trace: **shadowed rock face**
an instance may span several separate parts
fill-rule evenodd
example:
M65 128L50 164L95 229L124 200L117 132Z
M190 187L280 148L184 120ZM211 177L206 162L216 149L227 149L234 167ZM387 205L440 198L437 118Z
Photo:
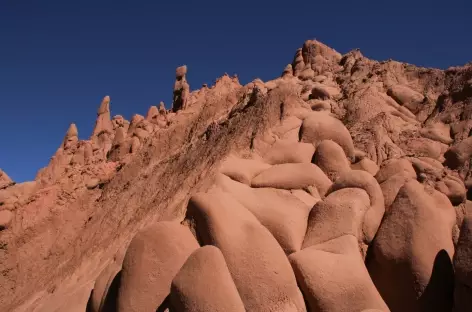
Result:
M280 78L264 82L258 78L243 87L236 77L222 76L212 85L190 92L186 66L177 68L171 111L162 103L127 119L119 115L111 118L110 96L102 100L91 139L80 141L77 127L72 123L48 166L39 171L35 181L16 184L0 169L0 310L48 312L73 311L113 312L118 311L385 311L399 312L470 311L471 292L471 186L472 65L441 70L421 68L393 61L379 62L365 58L358 49L342 55L316 40L309 40L297 51L291 64L285 67Z

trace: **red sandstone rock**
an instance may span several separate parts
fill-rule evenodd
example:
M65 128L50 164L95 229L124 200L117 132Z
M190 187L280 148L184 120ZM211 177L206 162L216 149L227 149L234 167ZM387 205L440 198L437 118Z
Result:
M293 195L289 191L270 188L261 188L255 189L231 180L225 177L218 178L218 185L224 190L233 196L237 201L254 214L254 215L273 235L287 254L300 250L306 230L308 217L311 207L306 204Z
M352 159L354 156L354 148L351 137L348 130L342 123L342 122L324 112L312 112L303 122L300 132L300 137L302 142L309 142L317 146L324 140L331 140L339 144L343 149L348 158Z
M222 252L245 307L248 311L306 311L302 296L297 286L294 274L282 249L267 229L263 227L251 213L228 194L216 189L208 194L198 194L191 198L188 209L188 216L195 222L197 235L204 244L210 244L219 248Z
M13 217L13 213L11 211L7 210L4 210L0 211L0 231L5 229L8 228L9 225Z
M173 280L171 290L170 301L174 309L184 312L229 311L241 312L245 311L244 305L239 295L227 266L223 255L219 249L213 246L205 246L198 249L193 253L189 257Z
M264 160L268 163L272 165L288 163L307 163L311 162L315 149L313 145L308 143L294 142L290 140L277 140L272 146L264 155Z
M455 310L468 312L469 282L469 236L466 198L471 196L470 138L472 114L470 109L472 66L455 67L444 71L417 67L393 61L375 62L356 49L343 56L316 40L309 40L297 51L292 64L286 67L281 78L265 81L258 79L243 87L236 76L223 75L214 85L190 92L185 66L177 68L172 111L168 113L163 103L151 107L146 116L136 115L129 122L119 115L110 118L110 97L103 98L91 140L82 141L73 123L47 167L40 170L35 181L16 184L0 170L0 305L2 311L85 311L88 302L90 311L115 311L117 301L124 310L190 310L305 311L305 306L286 255L290 255L295 273L310 308L326 311L388 311L365 271L362 260L365 255L372 278L392 311L450 311L453 297L451 261L455 245ZM185 219L201 242L218 246L199 249L187 260L198 245L185 227L157 237L141 228L163 227L159 221L173 220L173 226L193 211L201 219ZM111 259L132 240L123 272L117 274L122 263ZM193 198L187 206L187 199L196 192L202 193ZM221 190L209 189L215 182ZM196 270L208 278L199 278ZM145 261L138 265L132 259Z
M63 147L64 149L68 149L70 148L78 142L78 132L77 128L75 124L71 124L67 132L63 142Z
M303 244L303 248L313 246L344 235L351 235L355 237L362 243L364 242L363 225L365 215L370 207L370 200L368 194L363 190L359 188L344 188L328 195L324 200L317 203L310 212L308 222L308 226ZM371 243L369 241L364 243Z
M365 190L369 197L370 201L370 208L365 213L362 228L363 238L364 242L368 243L372 241L378 229L385 211L384 199L381 188L375 179L368 172L357 170L351 170L345 172L339 176L330 188L328 194L332 193L345 188L357 188Z
M180 224L173 222L161 222L147 228L136 235L131 242L124 259L118 298L118 306L117 311L155 311L164 302L165 298L169 295L172 281L191 253L199 247L197 243L189 230Z
M311 186L315 186L321 196L324 196L331 184L331 182L321 169L315 165L310 163L287 163L285 164L275 165L268 169L263 171L252 179L251 184L252 187L264 187L286 189L288 190L293 189L303 189Z
M3 189L8 187L9 186L13 185L14 183L11 179L4 171L0 169L0 189Z
M355 163L351 164L351 169L356 170L363 170L370 173L370 174L374 176L378 173L380 169L376 163L371 160L367 158L364 158L359 161Z
M454 252L452 240L452 228L455 223L455 212L445 195L433 190L428 193L423 185L411 179L400 190L391 208L387 214L377 234L372 246L372 253L367 262L369 272L378 290L392 311L450 311L452 307L453 273L451 258Z
M461 165L469 159L472 154L472 136L466 139L448 149L444 155L446 159L446 165L451 168L454 169Z
M387 307L372 282L366 269L358 249L356 237L349 235L344 235L314 246L309 247L289 256L299 284L307 301L308 307L311 311L360 311L370 308L376 308L388 311Z
M190 91L189 86L186 80L187 67L186 65L176 68L176 80L174 86L173 101L172 109L175 113L179 110L187 108L188 99Z
M110 109L110 96L105 96L101 103L97 114L97 118L93 132L92 136L92 140L101 147L106 149L107 145L111 143L111 136L113 132L113 125L111 120Z
M472 310L472 302L470 299L472 296L472 210L470 206L467 206L466 215L461 227L459 240L456 248L456 252L454 256L455 283L454 290L454 312L464 312Z
M263 171L268 169L272 166L256 159L248 159L240 158L235 155L229 155L223 162L220 168L220 172L234 180L245 184L250 185L253 178Z
M335 181L338 176L343 173L350 170L350 162L347 158L343 150L336 142L329 140L324 140L319 144L313 157L313 163L317 165L332 181Z

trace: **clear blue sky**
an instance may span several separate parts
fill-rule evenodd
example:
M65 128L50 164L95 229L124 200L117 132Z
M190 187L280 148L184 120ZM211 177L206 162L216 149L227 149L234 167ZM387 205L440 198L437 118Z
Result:
M295 51L307 39L316 38L343 53L359 47L366 56L381 60L390 58L424 66L444 68L454 65L461 65L472 60L472 0L428 1L424 0L396 1L244 1L130 1L0 0L0 166L17 182L33 179L38 169L46 165L61 142L69 124L76 122L81 140L89 137L95 121L97 108L103 96L110 94L112 114L120 114L129 119L133 113L145 114L149 106L163 101L170 105L175 68L183 63L189 67L188 79L192 89L200 87L202 83L211 83L225 72L238 74L242 83L246 83L257 77L266 80L276 77L291 60Z

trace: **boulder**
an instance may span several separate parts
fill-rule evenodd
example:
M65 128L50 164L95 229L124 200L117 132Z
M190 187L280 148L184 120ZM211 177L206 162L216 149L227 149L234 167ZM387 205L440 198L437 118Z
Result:
M301 289L307 302L308 310L313 311L328 312L361 311L367 309L375 308L380 310L389 311L388 308L373 284L366 269L358 249L357 240L354 236L346 235L309 247L289 256L290 261Z
M339 190L346 188L356 188L363 189L368 194L370 201L370 208L365 212L362 229L363 237L363 241L367 243L371 242L377 232L383 217L385 211L384 198L380 186L374 177L365 171L357 170L349 170L340 175L330 188L327 194L328 195Z
M416 178L416 172L411 163L408 159L404 158L399 159L391 159L384 162L381 166L379 172L375 176L379 184L385 181L392 176L405 171L405 177Z
M226 192L230 193L233 197L253 214L273 235L287 254L300 250L306 232L308 215L312 206L309 206L294 195L290 191L271 188L262 188L256 189L229 179L228 177L218 177L218 185Z
M324 196L332 183L319 167L310 163L288 163L284 164L275 165L268 169L263 171L255 177L253 179L250 186L259 188L263 187L270 188L276 188L289 190L294 189L304 189L310 186L315 186L321 196Z
M315 151L315 147L311 144L307 143L296 142L289 140L277 140L272 146L264 155L264 160L268 163L272 165L287 163L310 163L312 159L313 155Z
M220 167L219 172L227 176L236 181L249 185L251 184L252 179L260 173L270 168L272 166L257 159L249 159L241 158L234 154L230 154L222 163Z
M463 182L459 179L455 179L450 176L446 176L445 178L441 180L436 182L435 187L438 191L446 195L454 206L456 206L466 201L466 194L467 190L466 190Z
M458 167L462 165L469 160L472 155L472 136L454 145L447 150L444 155L445 159L445 165L452 169L456 169Z
M192 253L174 278L172 282L170 297L170 302L174 310L185 312L208 312L206 311L223 312L228 311L241 312L245 311L244 305L239 295L226 263L223 255L220 250L216 247L210 245L199 248Z
M371 243L364 241L363 229L363 225L365 214L370 208L370 199L365 190L358 188L344 188L329 194L323 201L319 201L311 210L308 220L308 225L302 248L304 249L344 235L351 235L357 238L360 243Z
M416 113L419 109L419 105L424 101L424 96L418 92L415 91L407 86L398 84L393 86L388 89L387 94L397 101L399 104L404 106L414 113Z
M187 212L187 219L189 223L194 225L197 236L204 245L213 245L219 248L223 255L245 307L249 311L259 311L263 312L276 311L306 311L303 298L298 288L293 271L283 250L269 231L257 220L255 216L230 195L216 188L207 193L199 193L191 197Z
M367 172L374 176L378 173L380 169L378 165L374 162L368 158L364 158L359 161L355 163L351 164L351 169L354 170L362 170Z
M408 181L414 179L407 171L401 171L394 175L389 177L387 180L383 181L380 185L384 198L385 208L387 212L393 203L399 191L404 184Z
M415 180L410 180L403 185L390 209L386 214L379 230L371 246L366 263L370 274L378 290L392 311L451 311L454 276L451 260L454 250L452 239L452 229L456 221L455 211L446 196L434 190L427 189L421 184Z
M347 157L352 161L354 157L354 146L349 132L342 122L325 112L311 112L303 121L300 131L300 141L304 142L311 143L316 147L324 140L332 140L342 147Z
M148 311L155 311L164 301L170 293L171 283L174 278L191 253L199 247L198 243L187 228L175 222L160 222L143 230L136 235L131 242L126 252L123 264L118 297L117 312Z
M327 176L331 181L335 181L338 176L343 173L350 170L350 162L347 158L345 154L343 149L335 142L331 140L324 140L319 144L313 157L313 163L319 167Z

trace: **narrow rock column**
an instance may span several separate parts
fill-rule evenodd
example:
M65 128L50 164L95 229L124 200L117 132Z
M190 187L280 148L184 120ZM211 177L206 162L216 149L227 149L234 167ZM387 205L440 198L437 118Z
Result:
M190 91L189 85L186 80L187 66L183 65L176 69L176 80L174 85L173 98L173 104L172 108L173 112L177 112L179 110L187 108L187 102Z
M112 143L113 128L113 124L111 120L110 109L110 96L105 96L102 101L100 107L98 111L97 118L91 139L97 147L103 151L104 155L111 149Z
M75 124L73 122L69 127L67 132L63 141L63 149L66 150L70 149L70 148L78 142L78 130Z

